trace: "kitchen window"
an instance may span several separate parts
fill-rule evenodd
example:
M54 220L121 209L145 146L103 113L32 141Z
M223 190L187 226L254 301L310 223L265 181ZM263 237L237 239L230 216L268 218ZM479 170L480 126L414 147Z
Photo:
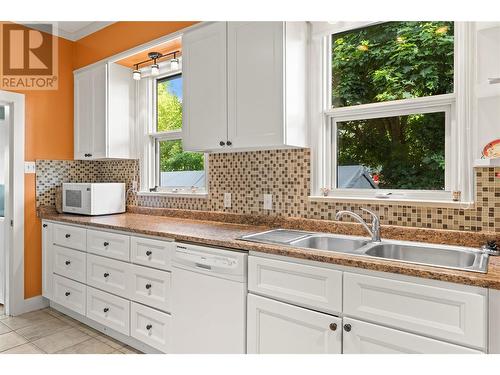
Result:
M153 123L149 136L150 154L152 160L150 164L150 180L153 185L150 189L151 192L157 192L177 194L206 194L206 157L204 153L189 152L183 151L182 140L182 73L177 72L173 74L169 74L156 78L150 78L152 85Z
M339 24L332 23L318 36L313 25L313 53L322 58L312 64L312 75L322 80L311 97L317 103L321 103L321 111L312 117L313 127L313 155L316 166L313 172L313 195L343 198L451 201L453 192L459 192L461 201L470 201L470 183L465 168L469 163L463 113L458 117L457 100L463 101L464 76L459 73L465 64L466 55L461 38L467 34L463 27L452 22L421 21L417 22L398 22Z

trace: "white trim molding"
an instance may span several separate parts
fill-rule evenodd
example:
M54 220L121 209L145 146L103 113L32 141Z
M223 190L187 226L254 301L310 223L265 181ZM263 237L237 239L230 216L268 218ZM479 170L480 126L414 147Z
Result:
M331 62L331 34L372 25L378 22L356 22L352 23L313 23L310 44L310 131L312 164L311 169L311 200L352 201L368 203L409 204L428 203L433 206L468 207L473 204L474 192L473 188L472 137L471 131L473 94L473 26L471 22L455 22L454 70L454 93L386 102L366 104L348 107L333 108L330 101L331 95ZM334 133L338 122L366 119L437 112L445 112L445 189L441 191L368 189L336 189L336 145ZM461 191L461 199L458 203L452 200L452 191ZM321 192L322 187L331 190L326 198ZM386 194L386 198L382 199L375 197Z

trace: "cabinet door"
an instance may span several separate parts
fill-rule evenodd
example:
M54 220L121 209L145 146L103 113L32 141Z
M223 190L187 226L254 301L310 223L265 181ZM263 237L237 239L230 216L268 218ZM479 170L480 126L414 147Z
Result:
M227 142L227 108L226 35L226 22L217 22L193 30L183 35L183 145L185 150L192 151L202 151L222 149L220 142Z
M52 250L53 242L52 240L53 224L43 221L42 224L42 294L44 298L52 299L53 279L53 273Z
M309 310L255 295L249 294L248 299L247 332L247 352L253 354L257 353L262 354L341 354L342 328L341 318Z
M284 22L228 22L228 138L234 148L250 148L270 146L279 146L284 144Z
M403 353L410 354L467 354L482 353L472 349L416 335L349 318L343 318L344 327L343 340L343 354L399 354Z
M89 159L88 154L91 154L92 120L93 116L92 93L92 84L91 71L87 70L74 73L74 156L75 160L80 160Z
M106 122L107 82L107 67L105 63L82 71L74 73L74 88L75 92L74 101L75 112L74 116L74 157L78 160L85 160L102 158L106 157Z

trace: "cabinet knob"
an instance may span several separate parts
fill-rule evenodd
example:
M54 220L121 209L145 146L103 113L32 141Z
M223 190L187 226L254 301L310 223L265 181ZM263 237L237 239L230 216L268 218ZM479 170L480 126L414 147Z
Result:
M146 290L147 289L151 289L152 285L149 283L145 285Z
M346 324L344 325L344 329L346 332L350 332L352 327L351 326L350 324Z
M336 331L337 329L337 324L335 323L330 323L329 328L331 329L329 330Z
M107 307L103 309L104 313L107 313L109 310L109 308Z
M148 331L152 329L152 325L150 324L149 323L146 327L146 328Z
M43 224L42 227L45 228L49 225L46 224Z
M146 250L146 254L148 257L152 255L152 251L148 250L147 252Z
M104 274L103 276L106 278L109 277L109 273L107 272L105 273Z
M220 141L219 145L222 146L226 145L225 144L225 142L224 141Z
M70 238L71 236L71 234L65 234L65 238Z
M227 146L231 146L232 144L232 142L231 141L227 141L226 144Z
M104 247L105 247L109 246L109 242L105 242L103 243Z
M65 260L65 263L68 267L71 263L71 261L67 260L66 262Z
M65 291L65 295L66 297L70 296L71 293L67 291L66 293Z

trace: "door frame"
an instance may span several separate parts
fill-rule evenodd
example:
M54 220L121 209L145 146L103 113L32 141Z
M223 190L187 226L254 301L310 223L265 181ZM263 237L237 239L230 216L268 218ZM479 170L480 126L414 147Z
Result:
M17 315L29 310L30 306L24 299L24 201L25 125L25 94L13 93L0 90L0 101L6 108L7 117L8 149L8 158L5 188L5 275L5 313L9 315Z

